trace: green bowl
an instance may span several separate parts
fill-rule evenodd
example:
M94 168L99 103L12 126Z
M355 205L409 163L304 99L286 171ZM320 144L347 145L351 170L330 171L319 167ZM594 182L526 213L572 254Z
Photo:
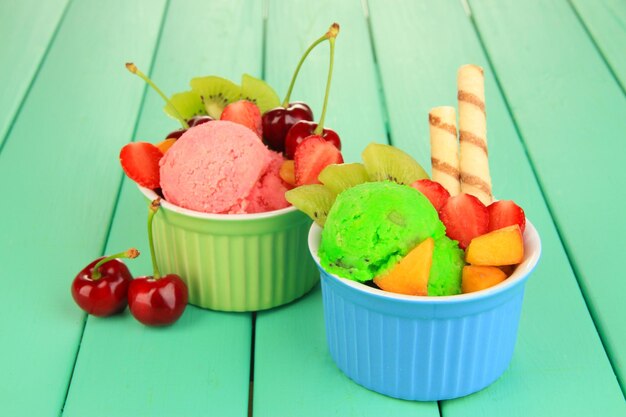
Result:
M293 207L257 214L209 214L181 208L163 200L161 210L154 218L153 227L156 257L162 273L177 273L186 283L189 290L189 302L194 305L214 310L229 311L254 311L272 308L292 301L306 294L319 280L319 274L308 252L307 238L311 220ZM151 201L157 198L157 194L147 188L139 187L146 198Z

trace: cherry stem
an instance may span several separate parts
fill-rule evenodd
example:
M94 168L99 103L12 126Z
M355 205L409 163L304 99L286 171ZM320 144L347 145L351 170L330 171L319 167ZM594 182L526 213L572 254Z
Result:
M322 112L318 125L314 131L314 135L321 135L323 132L324 124L326 113L328 100L332 77L333 72L334 56L335 39L339 32L339 25L336 23L334 23L329 30L327 34L329 38L330 48L330 59L328 75L324 101Z
M161 277L156 260L154 244L152 226L154 216L158 210L161 204L161 199L157 198L151 202L149 207L148 222L147 220L148 228L148 234L149 244L153 269L153 277L156 281Z
M127 250L127 251L105 257L98 261L93 267L91 275L91 279L95 281L101 278L101 273L99 269L102 265L114 259L120 258L133 259L139 256L140 252L135 248L131 248Z
M304 62L312 50L318 45L326 40L331 36L331 32L336 24L338 29L338 26L335 22L324 35L312 43L304 53L301 58L297 66L293 75L285 98L282 104L282 107L287 108L289 105L290 97L292 92L299 72Z
M172 111L175 117L181 124L184 129L188 129L189 125L185 119L181 115L176 108L162 91L154 84L152 80L136 67L135 63L126 63L126 68L132 73L140 77L158 93L163 99Z

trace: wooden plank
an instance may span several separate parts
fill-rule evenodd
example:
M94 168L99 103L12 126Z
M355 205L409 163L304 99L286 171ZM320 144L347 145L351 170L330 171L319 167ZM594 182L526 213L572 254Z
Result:
M290 305L258 314L256 324L254 387L254 416L342 416L346 415L375 416L386 415L438 416L437 403L417 403L397 400L371 392L348 379L335 365L328 351L324 328L321 293L318 286L313 293ZM284 94L297 61L310 42L320 36L334 20L340 23L341 31L337 41L335 67L327 125L337 130L342 139L344 156L349 161L360 161L360 152L370 141L387 142L383 112L378 94L379 86L369 40L367 24L359 1L340 2L272 2L269 7L266 65L268 81ZM312 53L301 73L293 99L308 101L318 117L321 111L328 61L328 47L324 45Z
M249 387L251 332L251 315L214 312L189 306L180 321L168 328L153 329L142 326L127 313L113 320L89 317L63 416L176 416L246 416ZM260 75L262 59L262 12L260 3L185 0L170 3L151 77L166 92L185 90L192 76L216 74L238 80L243 72ZM132 181L125 179L106 251L112 252L138 243L144 255L132 263L133 273L146 275L151 272L145 226L146 204ZM176 123L165 116L161 99L150 89L141 112L135 139L159 142L171 130L177 128ZM213 42L205 52L198 48L180 47L196 39L210 39L218 34L220 42ZM110 160L112 170L119 171L117 159ZM150 63L137 61L137 65L148 68ZM132 78L133 82L142 85L141 80ZM108 395L102 396L103 385ZM119 75L132 79L130 74Z
M582 0L570 0L575 10L588 31L600 52L610 67L621 86L622 90L626 90L626 57L624 53L624 45L626 45L626 3L622 0L602 0L598 1Z
M0 345L0 415L59 415L64 401L85 316L73 303L69 289L72 278L87 262L101 254L121 177L113 168L120 147L131 134L144 86L125 76L119 64L130 55L147 62L152 54L165 2L140 1L136 2L112 1L104 3L88 0L72 2L60 29L0 155L0 189L6 203L0 209L1 227L0 252L11 255L2 257L1 276L7 287L0 293L2 341Z
M56 0L45 2L30 0L23 1L17 0L8 0L0 3L0 60L3 64L0 68L0 83L3 87L0 96L0 148L34 77L42 61L69 0Z
M456 73L459 66L466 63L476 63L485 67L491 173L496 197L517 200L540 232L544 252L538 267L528 283L516 350L510 367L496 383L479 393L461 399L442 402L442 415L483 416L509 415L513 416L594 415L616 415L624 410L623 398L584 302L518 135L475 32L460 3L453 0L447 1L399 2L391 9L382 0L369 0L375 45L390 116L391 135L395 144L407 150L429 167L428 109L441 105L456 105ZM528 88L519 73L504 82L505 88L512 84L527 89L536 97L537 91ZM509 50L490 51L494 61L504 54L514 58L520 46L509 44ZM499 29L498 36L503 38L514 22L503 23L489 22ZM548 99L542 95L533 102L538 109L552 109ZM514 61L521 71L529 66L519 62L542 62L538 59ZM548 72L544 77L556 83L555 77ZM541 135L544 143L553 137ZM506 68L497 67L499 76ZM520 20L520 26L529 20ZM545 126L546 121L535 126ZM532 16L541 15L538 10Z
M538 175L586 300L624 393L626 393L626 334L623 322L626 310L622 295L626 292L626 280L620 278L626 226L621 206L624 201L626 182L623 167L626 163L623 133L626 129L626 98L569 6L563 2L549 2L530 1L523 4L506 4L488 1L471 2L479 29L484 39L525 143ZM527 22L533 20L533 30L529 31ZM536 65L520 65L520 63L541 63Z

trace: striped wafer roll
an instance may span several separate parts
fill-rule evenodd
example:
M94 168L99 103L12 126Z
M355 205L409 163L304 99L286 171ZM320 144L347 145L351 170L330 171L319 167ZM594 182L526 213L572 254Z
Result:
M459 119L460 161L461 192L477 196L486 206L492 202L492 189L488 161L485 102L484 93L484 76L482 67L474 65L463 65L458 72L458 97Z
M456 124L456 113L453 107L445 106L432 108L429 114L430 137L431 149L432 179L442 185L453 196L459 194L461 189L460 184L460 175L458 153L457 131Z

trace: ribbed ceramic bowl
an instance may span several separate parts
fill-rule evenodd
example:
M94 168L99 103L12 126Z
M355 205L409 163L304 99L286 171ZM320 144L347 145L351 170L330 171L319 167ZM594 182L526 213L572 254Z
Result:
M508 366L513 353L521 310L525 283L540 257L541 245L539 236L531 223L527 221L524 235L525 257L514 273L502 283L488 289L473 293L442 297L409 296L386 292L326 272L319 264L318 250L322 228L314 224L309 231L309 248L321 274L324 311L328 346L332 357L338 367L350 378L364 387L389 396L409 400L432 401L461 397L483 389L498 379Z
M306 238L311 222L307 216L292 207L265 213L233 215L207 214L181 208L163 200L160 212L154 218L153 226L156 256L162 273L177 273L186 283L189 290L189 302L199 307L225 311L254 311L272 308L292 301L306 294L320 279L308 252ZM148 200L154 200L158 196L151 190L139 187L141 191Z

